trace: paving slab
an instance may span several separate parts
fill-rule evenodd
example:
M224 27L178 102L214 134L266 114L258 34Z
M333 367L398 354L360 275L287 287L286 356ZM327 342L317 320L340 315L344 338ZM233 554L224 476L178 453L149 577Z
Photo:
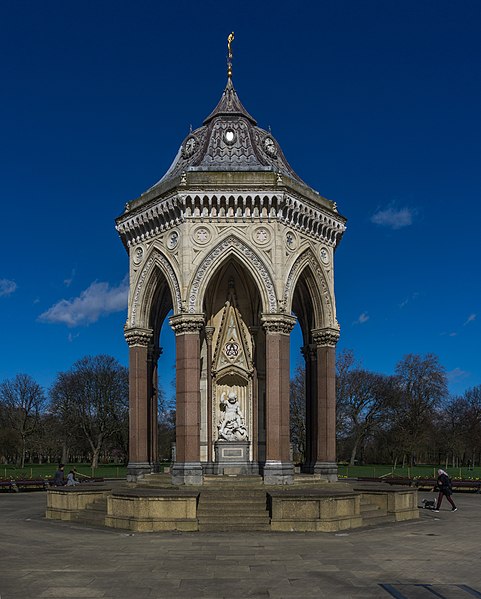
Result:
M436 513L422 509L420 520L336 533L132 533L44 519L47 494L39 492L0 495L0 599L159 599L174 598L231 599L251 597L261 599L319 598L338 599L433 599L481 599L481 544L478 539L481 528L481 495L456 493L457 513L451 513L448 508ZM430 493L420 493L419 500L432 497Z

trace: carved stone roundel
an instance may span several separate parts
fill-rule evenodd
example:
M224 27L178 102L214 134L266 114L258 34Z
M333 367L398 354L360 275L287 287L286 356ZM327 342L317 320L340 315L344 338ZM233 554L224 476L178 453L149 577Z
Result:
M142 262L144 255L144 250L142 246L137 246L133 251L133 260L134 264L138 265Z
M194 230L193 238L196 243L202 245L204 245L210 242L211 238L212 237L211 232L207 227L203 226L199 227Z
M264 245L268 244L271 240L271 232L265 227L259 227L254 230L252 238L254 242L258 245Z
M320 251L320 257L323 264L328 265L330 261L329 253L327 249L324 247L322 247Z
M168 236L167 241L167 245L168 249L172 250L175 249L178 244L179 238L179 233L176 231L172 231Z
M291 231L287 231L285 235L285 240L287 249L293 251L297 249L298 243L297 236Z

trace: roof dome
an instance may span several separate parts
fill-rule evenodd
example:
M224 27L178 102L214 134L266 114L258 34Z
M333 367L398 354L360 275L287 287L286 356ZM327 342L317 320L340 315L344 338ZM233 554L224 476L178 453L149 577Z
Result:
M164 176L151 189L179 176L184 172L195 171L267 171L276 172L289 177L306 186L289 165L279 145L271 133L258 127L255 120L244 108L234 88L230 75L219 103L204 121L201 127L189 133L182 143L172 164Z

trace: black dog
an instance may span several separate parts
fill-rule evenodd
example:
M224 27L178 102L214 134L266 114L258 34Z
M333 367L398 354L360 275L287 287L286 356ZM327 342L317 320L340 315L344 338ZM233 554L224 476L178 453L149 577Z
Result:
M423 499L421 503L423 504L423 508L428 509L434 510L436 507L436 501L434 500L429 500Z

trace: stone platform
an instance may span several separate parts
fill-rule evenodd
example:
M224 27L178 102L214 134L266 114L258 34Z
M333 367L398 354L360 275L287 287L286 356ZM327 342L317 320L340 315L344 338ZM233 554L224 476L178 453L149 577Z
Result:
M419 518L416 489L407 487L394 487L384 484L354 484L325 482L318 477L300 476L295 478L293 485L269 487L257 476L206 476L201 487L173 486L166 475L152 475L140 483L118 483L114 485L82 485L47 490L46 518L73 521L139 532L184 531L239 531L332 532L354 529L364 526Z

